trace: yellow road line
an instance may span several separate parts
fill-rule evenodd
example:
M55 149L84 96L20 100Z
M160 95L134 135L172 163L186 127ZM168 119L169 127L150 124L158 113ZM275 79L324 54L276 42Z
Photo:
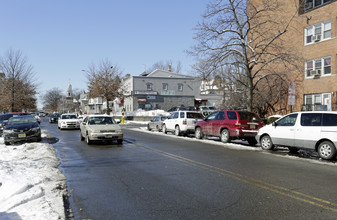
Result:
M139 145L135 145L153 152L175 160L213 172L221 175L228 176L239 181L273 192L287 197L307 203L316 206L335 212L337 212L337 204L329 201L325 200L309 195L299 192L283 187L272 184L247 176L234 172L203 163L170 153L154 149L149 147Z

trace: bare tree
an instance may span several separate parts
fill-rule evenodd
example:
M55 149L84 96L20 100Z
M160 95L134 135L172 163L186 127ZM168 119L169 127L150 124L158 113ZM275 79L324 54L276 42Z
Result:
M121 97L123 93L122 88L122 84L121 77L122 73L117 66L113 66L111 62L107 59L100 62L98 66L92 64L87 72L88 85L89 97L92 98L97 97L101 97L105 99L107 103L107 113L110 115L111 109L108 103L118 97Z
M4 78L1 80L2 88L0 99L1 105L2 110L9 111L36 110L36 100L35 95L37 94L36 89L37 85L33 83L34 79L33 68L32 66L28 64L27 59L22 55L21 51L15 51L10 48L4 57L0 58L0 72L4 72Z
M180 73L181 69L182 69L182 65L180 61L175 65L174 66L174 62L171 60L164 62L163 61L159 61L153 64L152 67L151 67L144 72L149 73L150 73L155 70L158 69L162 70L166 70L171 71L176 73Z
M285 72L298 68L297 63L298 58L296 52L286 46L282 40L282 37L290 27L294 17L298 12L297 8L288 19L283 19L276 17L275 12L282 10L282 2L279 4L278 0L249 1L239 0L212 0L208 5L202 22L198 24L195 38L199 43L188 52L193 55L202 58L216 67L215 69L225 66L235 66L237 71L230 73L232 80L236 80L240 84L246 88L247 110L252 110L264 105L254 105L254 99L266 100L259 97L263 87L269 86L272 81L277 82L276 78L287 81ZM269 93L275 90L275 84L271 85ZM281 66L284 68L275 68L275 66Z
M55 112L57 112L59 109L60 100L61 102L64 98L64 95L63 95L61 90L57 88L53 88L53 89L48 90L43 96L42 98L44 107L42 108L48 111Z

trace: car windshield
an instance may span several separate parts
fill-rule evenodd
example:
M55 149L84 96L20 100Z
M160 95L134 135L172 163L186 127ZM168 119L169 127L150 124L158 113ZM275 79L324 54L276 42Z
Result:
M14 125L27 124L36 123L36 119L33 117L13 117L9 119L8 124L9 125Z
M89 121L88 124L91 125L100 125L111 124L115 124L115 122L112 117L90 117L88 121Z
M51 117L60 117L60 114L59 114L53 113L55 114L51 114Z
M61 118L64 119L77 119L77 116L75 115L62 115Z

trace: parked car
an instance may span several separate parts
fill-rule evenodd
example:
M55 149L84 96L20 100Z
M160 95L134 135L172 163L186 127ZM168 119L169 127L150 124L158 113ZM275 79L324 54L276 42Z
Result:
M194 133L194 126L196 122L202 120L204 116L200 113L193 111L176 111L178 112L173 112L163 123L162 127L162 131L163 133L167 133L169 131L174 131L175 135L180 136L178 135L185 134Z
M188 111L197 111L197 107L193 106L187 106L186 109Z
M105 115L88 115L83 121L80 126L80 136L82 141L86 140L87 144L91 144L93 140L94 141L112 141L117 140L117 144L122 144L123 140L123 133L120 125L116 123L116 121L111 117L113 116Z
M7 125L9 119L14 116L17 116L17 114L12 113L9 113L5 114L1 114L0 117L0 135L2 135L4 127L6 126L4 125Z
M39 142L40 140L41 142L41 130L39 125L34 116L30 115L24 115L22 116L17 116L11 117L8 121L7 125L5 126L3 131L4 143L7 145L11 144L11 143L23 141L25 142L34 140Z
M171 108L166 112L184 111L188 110L187 109L186 107L182 106L176 106Z
M290 151L295 152L301 149L315 150L321 158L329 160L334 158L336 156L337 136L337 112L328 112L299 112L288 114L275 122L260 129L256 138L259 142L260 140L261 148L265 150L272 150L276 146L284 146L288 147Z
M161 131L162 129L162 125L163 121L167 119L167 116L156 116L155 116L150 122L149 121L147 126L148 130L157 129L155 130Z
M195 136L198 140L206 136L215 136L220 137L221 141L225 143L229 142L234 139L242 139L248 141L249 144L253 146L257 144L255 137L259 129L264 126L263 121L255 113L246 111L222 110L224 111L216 111L207 116L205 119L195 124Z
M60 118L61 114L59 113L53 113L49 115L49 123L57 123L59 118Z
M216 109L214 106L199 106L198 109L199 112L205 116L207 116L213 112L217 110Z
M65 129L79 129L80 127L80 123L79 119L78 119L76 114L62 114L58 120L58 127L60 130Z

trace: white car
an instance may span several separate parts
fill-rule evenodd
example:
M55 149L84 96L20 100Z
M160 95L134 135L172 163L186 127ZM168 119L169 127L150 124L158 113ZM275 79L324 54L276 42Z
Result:
M86 140L87 144L91 144L93 140L94 141L112 141L117 140L117 144L122 144L123 140L123 133L121 127L112 117L113 116L105 115L88 115L83 121L80 126L80 136L82 141Z
M62 114L58 120L58 127L60 130L65 129L79 129L80 125L80 123L79 119L78 119L76 114Z
M199 121L203 120L204 116L200 113L193 111L176 111L178 112L173 112L164 122L163 120L162 128L162 132L166 134L169 131L174 131L175 135L180 136L178 135L182 134L194 133L194 127L196 122Z
M334 158L336 154L337 138L337 112L331 112L326 111L322 112L298 112L289 114L274 122L259 129L256 140L260 142L262 150L271 150L276 146L284 146L288 147L290 151L297 151L300 149L307 149L317 151L321 158L329 160Z

